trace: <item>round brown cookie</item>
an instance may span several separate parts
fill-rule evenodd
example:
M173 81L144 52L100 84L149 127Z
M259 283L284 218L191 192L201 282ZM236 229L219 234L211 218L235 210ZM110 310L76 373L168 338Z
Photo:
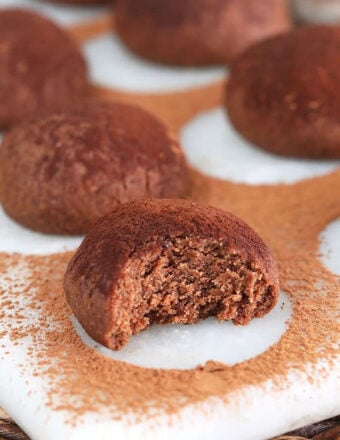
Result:
M158 62L181 65L204 65L226 63L240 51L255 41L286 30L290 27L291 23L287 2L282 0L144 0L118 0L115 12L117 32L128 47L141 56Z
M35 13L22 9L1 9L0 14L0 127L3 128L17 122L41 107L57 107L76 97L85 93L88 85L86 64L78 48L66 32L47 19Z
M236 324L247 324L253 317L262 317L273 308L277 301L279 291L278 270L270 251L260 237L244 222L231 214L218 209L183 200L167 200L136 201L120 205L110 214L99 220L86 237L69 263L64 279L64 287L67 300L77 318L89 335L97 341L113 349L119 349L128 342L130 336L147 328L152 324L178 323L189 324L213 315L219 320L232 320Z
M235 127L246 139L265 149L278 154L290 156L312 158L340 158L340 101L339 97L340 79L339 55L340 51L340 26L311 26L301 28L254 45L238 57L232 65L230 77L227 85L226 105L230 120Z
M176 140L158 119L138 107L117 103L92 101L76 104L63 111L49 113L31 118L12 129L5 137L0 152L0 197L5 211L15 220L27 227L46 233L77 234L86 232L96 219L111 211L117 204L135 199L159 197L182 197L186 191L188 176L186 164L183 154Z

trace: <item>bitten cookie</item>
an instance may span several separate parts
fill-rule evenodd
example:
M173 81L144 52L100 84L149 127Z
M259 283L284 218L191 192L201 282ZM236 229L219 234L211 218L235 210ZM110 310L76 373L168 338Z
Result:
M289 156L312 158L340 158L340 101L339 97L340 79L340 26L310 26L301 28L254 45L238 57L232 65L226 93L226 106L230 120L237 130L249 141L273 153Z
M6 127L17 122L38 109L43 107L50 108L57 107L85 93L88 86L86 65L79 49L66 32L47 19L35 13L22 9L0 9L0 128Z
M200 65L221 64L229 62L235 55L253 42L287 30L291 24L291 20L286 0L137 0L118 0L115 11L116 29L124 43L133 51L141 56L157 62L179 65Z
M244 222L231 214L215 208L201 205L189 201L168 199L130 202L116 208L112 213L101 219L88 234L69 263L64 279L64 287L67 300L78 320L92 338L110 348L117 350L126 344L131 336L154 324L177 323L190 324L214 315L218 320L231 320L236 324L247 324L253 317L262 317L272 309L277 301L279 290L278 271L271 253L260 237Z
M111 211L117 204L136 199L159 197L182 197L185 193L188 181L187 165L182 152L176 140L156 117L137 107L116 103L91 101L76 104L63 111L49 113L34 117L13 128L5 137L0 152L0 196L3 207L10 217L28 228L47 233L78 234L86 232L96 219Z

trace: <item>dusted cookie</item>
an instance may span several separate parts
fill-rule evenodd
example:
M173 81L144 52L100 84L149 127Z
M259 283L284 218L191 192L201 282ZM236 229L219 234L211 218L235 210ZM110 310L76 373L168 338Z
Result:
M0 14L0 128L5 127L17 122L41 107L57 107L78 96L84 94L87 88L87 71L85 62L79 50L67 33L47 19L35 13L19 9L1 9Z
M181 65L198 65L221 64L225 63L250 44L256 41L286 30L290 27L291 21L286 0L141 0L118 0L116 8L116 30L128 47L141 56L158 62Z
M130 336L147 328L152 324L178 323L189 324L213 315L219 320L232 320L236 324L247 324L253 317L262 317L272 309L277 302L279 287L277 267L269 250L260 237L247 225L235 216L218 209L183 200L153 200L132 202L119 206L110 214L98 221L94 228L90 231L69 263L64 280L64 287L67 300L77 318L91 337L112 349L119 349L128 342Z
M186 162L177 142L162 123L152 115L137 107L116 103L92 101L84 103L79 103L62 111L33 117L12 129L5 137L0 152L0 197L5 211L15 220L29 228L48 233L77 234L86 232L96 219L111 211L117 204L135 199L159 197L180 197L184 195L187 184L187 173Z
M227 85L226 104L230 120L238 131L251 142L265 149L278 154L290 156L312 158L340 158L340 101L339 97L340 81L340 27L332 26L312 26L301 28L286 34L281 35L253 46L239 56L233 63L229 80Z

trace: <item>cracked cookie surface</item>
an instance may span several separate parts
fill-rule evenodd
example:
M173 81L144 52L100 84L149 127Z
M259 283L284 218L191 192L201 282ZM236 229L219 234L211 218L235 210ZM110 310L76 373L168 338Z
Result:
M158 119L140 108L124 104L96 101L78 102L64 111L47 113L28 120L13 129L5 136L0 155L0 194L4 209L14 220L32 229L47 233L58 233L77 234L86 232L94 221L112 210L119 204L131 200L147 198L182 197L185 193L188 180L187 166L182 152L175 138Z

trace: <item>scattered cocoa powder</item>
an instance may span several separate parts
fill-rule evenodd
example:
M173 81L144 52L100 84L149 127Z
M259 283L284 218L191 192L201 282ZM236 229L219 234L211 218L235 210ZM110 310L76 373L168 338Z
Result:
M177 370L145 369L106 358L83 344L74 329L71 319L71 313L65 302L62 286L63 275L71 253L46 256L1 255L1 273L5 273L8 268L21 264L27 266L28 280L14 282L10 288L0 292L0 305L2 318L13 316L7 331L13 343L17 343L28 334L32 339L29 355L38 362L34 368L34 374L47 376L49 380L49 405L58 409L66 409L73 415L79 415L91 410L96 411L111 405L116 416L130 410L144 416L151 406L172 413L184 406L214 396L225 397L242 386L258 384L275 376L278 384L283 382L290 368L303 372L307 363L316 364L321 357L331 362L336 352L335 346L338 330L335 320L337 298L340 290L340 280L325 269L318 259L318 235L326 225L340 214L339 198L340 172L290 185L278 185L274 187L247 187L205 177L193 171L192 198L224 208L230 209L250 223L265 239L276 255L280 268L282 289L289 295L293 308L293 315L286 332L279 341L261 355L230 367L212 361L203 366L187 371ZM30 325L22 323L21 316L29 313L12 292L19 289L32 311L39 311L38 321ZM76 408L72 404L75 395L79 401Z
M221 81L208 85L183 91L168 93L136 93L110 89L104 87L93 85L91 95L94 97L116 100L128 103L136 104L155 114L166 123L173 131L177 132L195 116L202 112L210 110L222 105L222 98L225 87L225 81Z
M72 418L92 410L98 412L112 408L112 417L118 417L129 410L142 417L146 417L152 409L174 414L186 405L202 402L210 397L228 398L230 393L248 385L257 385L275 376L277 386L281 388L290 370L312 375L310 366L315 366L321 358L332 364L337 352L335 346L339 329L335 321L340 285L340 279L325 268L318 259L319 235L326 225L340 215L340 170L331 174L290 185L250 186L210 178L192 170L192 185L190 197L196 201L210 204L233 212L249 223L264 239L276 256L280 268L281 286L291 300L293 312L287 330L280 340L260 355L232 366L211 361L192 370L176 370L146 369L109 359L83 344L73 327L70 311L66 304L62 287L63 274L72 253L66 253L47 256L26 256L18 254L0 254L0 272L5 275L8 270L24 265L27 276L14 280L8 275L2 276L9 279L9 287L0 289L0 319L9 322L8 329L0 334L0 341L9 336L13 344L19 344L27 335L33 340L27 352L31 365L22 366L22 372L47 377L49 384L49 404L53 409L66 409ZM93 88L94 95L137 102L160 116L173 128L178 129L198 112L221 105L223 83L179 93L150 95L130 94ZM35 312L38 318L32 323L24 322L23 317ZM76 396L77 406L73 405Z

